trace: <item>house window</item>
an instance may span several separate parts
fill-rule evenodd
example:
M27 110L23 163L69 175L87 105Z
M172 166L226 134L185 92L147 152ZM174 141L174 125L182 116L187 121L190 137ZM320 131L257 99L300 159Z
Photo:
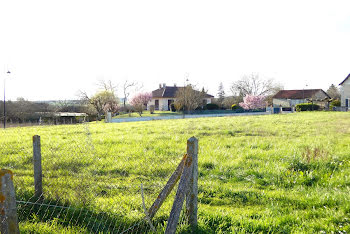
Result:
M345 107L349 107L349 99L345 99Z

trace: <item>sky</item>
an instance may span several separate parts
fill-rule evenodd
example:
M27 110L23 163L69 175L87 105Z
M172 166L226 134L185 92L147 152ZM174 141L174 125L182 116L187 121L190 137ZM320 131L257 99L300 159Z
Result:
M195 84L200 90L203 86L212 95L217 95L219 83L223 83L227 95L231 95L230 90L231 83L245 75L254 73L264 78L272 78L284 85L285 89L321 88L325 90L333 83L338 85L350 72L350 1L295 0L291 1L278 0L212 1L164 1L142 0L116 1L63 0L57 1L46 0L39 1L0 0L0 67L1 97L4 78L6 83L6 99L14 100L19 96L29 100L62 100L77 99L78 90L85 91L91 95L96 92L98 80L110 80L119 86L117 94L122 97L122 85L125 80L137 82L144 85L140 91L151 91L158 88L159 83L183 85L188 73L188 83ZM11 74L7 76L6 71L10 70Z

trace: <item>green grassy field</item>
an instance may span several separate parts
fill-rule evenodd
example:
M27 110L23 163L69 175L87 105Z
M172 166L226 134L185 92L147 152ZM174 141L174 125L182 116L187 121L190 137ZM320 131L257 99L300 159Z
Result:
M35 202L32 171L31 137L36 134L41 135L42 143L44 186L44 202L52 207L18 203L21 232L33 233L68 232L122 232L137 223L141 222L136 228L129 231L142 233L150 230L146 222L142 221L144 217L139 185L143 183L145 189L146 207L150 206L186 151L186 140L193 135L199 139L199 208L198 233L279 233L350 232L350 113L317 112L279 115L171 120L112 124L93 124L15 128L0 131L0 167L13 170L17 196L17 200ZM158 232L164 231L174 197L173 192L153 220ZM178 232L187 232L187 227L182 221Z

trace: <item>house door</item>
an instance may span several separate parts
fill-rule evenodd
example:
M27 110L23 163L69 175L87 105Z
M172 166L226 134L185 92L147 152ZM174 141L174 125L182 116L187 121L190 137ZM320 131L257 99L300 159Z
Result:
M171 105L174 101L175 100L170 100L172 99L168 100L168 110L171 110Z
M155 100L155 110L159 110L159 100Z

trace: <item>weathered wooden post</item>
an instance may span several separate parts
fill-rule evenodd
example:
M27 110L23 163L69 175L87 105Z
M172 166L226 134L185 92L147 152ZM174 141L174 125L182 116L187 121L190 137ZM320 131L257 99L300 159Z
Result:
M186 158L183 171L181 176L180 181L176 195L170 215L166 229L165 233L175 233L181 211L185 197L186 197L186 214L189 223L193 231L195 231L197 224L197 208L198 186L198 141L195 137L191 137L187 142L187 151Z
M41 197L43 192L42 191L42 174L41 155L41 147L40 136L36 135L34 135L33 138L33 149L34 169L34 176L35 196L37 197Z
M178 181L180 178L183 171L184 166L187 156L188 155L185 155L178 166L174 172L171 176L166 185L160 193L155 201L151 207L148 212L150 218L152 219L155 215L167 197L175 186Z
M188 155L187 154L186 160L184 166L183 172L181 176L180 181L174 202L172 208L167 225L165 233L168 234L172 234L176 232L176 230L179 218L182 208L189 182L191 178L193 167L192 168L193 161L192 156Z
M186 196L186 214L188 221L189 225L191 226L192 230L196 229L197 225L197 215L198 193L198 141L195 137L191 137L187 142L187 155L191 156L193 161L192 165L193 169L192 170L192 174L189 183L188 190Z
M2 169L0 171L0 234L10 234L15 233L15 234L19 233L19 230L17 214L16 203L15 192L13 184L13 174L10 170Z

